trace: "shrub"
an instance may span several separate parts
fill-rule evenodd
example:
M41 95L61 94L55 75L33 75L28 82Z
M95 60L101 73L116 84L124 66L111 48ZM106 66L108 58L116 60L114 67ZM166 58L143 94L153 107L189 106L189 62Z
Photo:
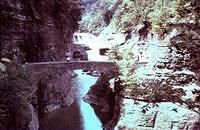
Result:
M125 48L119 48L118 46L114 46L109 52L109 58L112 60L116 61L117 65L118 63L120 74L120 76L119 76L123 83L123 85L131 87L130 86L135 83L137 79L136 78L134 75L134 69L133 65L134 65L135 58L131 49L127 48L123 49Z

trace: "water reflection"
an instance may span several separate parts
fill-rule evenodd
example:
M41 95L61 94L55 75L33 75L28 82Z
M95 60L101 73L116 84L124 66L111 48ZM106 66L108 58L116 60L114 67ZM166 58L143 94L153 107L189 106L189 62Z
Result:
M55 129L75 130L84 130L83 121L81 117L81 113L79 103L75 101L72 105L68 107L64 107L54 111L48 114L41 120L40 124L40 128L41 130L46 129Z
M75 101L71 106L62 108L52 112L46 115L40 122L40 129L46 129L44 128L52 129L56 129L75 130L102 130L101 123L98 118L95 114L92 107L88 104L84 102L82 98L86 95L86 94L90 88L91 85L95 84L97 77L92 77L94 76L87 75L80 70L76 70L78 71L74 71L78 74L78 77L74 78L72 81L74 85L73 87L73 91L75 92L76 97Z
M82 73L82 71L78 70L79 71L75 71L78 75L78 76L75 80L76 86L78 86L79 90L79 95L78 93L79 97L78 97L80 104L80 108L82 115L84 126L84 130L102 130L101 123L97 116L95 114L93 109L89 104L84 102L83 99L83 98L87 93L89 91L90 87L96 83L97 79L97 77L89 76L91 75L86 75L86 73Z

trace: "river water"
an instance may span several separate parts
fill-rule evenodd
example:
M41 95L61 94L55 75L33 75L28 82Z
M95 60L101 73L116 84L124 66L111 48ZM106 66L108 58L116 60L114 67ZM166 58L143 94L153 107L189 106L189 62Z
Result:
M72 79L74 84L73 88L75 92L75 99L74 103L70 106L66 107L63 107L50 113L49 113L41 120L40 125L41 125L40 128L43 129L47 128L48 129L76 130L102 130L101 123L97 116L95 114L92 107L88 104L84 102L82 98L84 97L92 85L94 85L97 79L97 77L94 77L82 72L82 70L78 70L74 72L78 74L78 76L77 77Z
M95 77L82 72L82 70L76 70L75 73L79 75L77 77L72 79L73 84L72 88L74 89L75 95L75 99L74 103L70 106L66 107L63 107L59 109L47 114L40 122L40 126L41 130L45 129L45 128L49 129L76 130L102 130L102 125L100 121L96 115L92 107L87 103L83 101L83 97L86 95L90 88L90 87L96 83L98 77ZM90 34L85 34L83 33L78 35L83 35L82 37L82 41L78 41L82 44L84 43L90 47L92 49L87 51L89 61L107 61L109 57L105 56L101 56L99 53L99 48L101 48L103 44L94 36Z

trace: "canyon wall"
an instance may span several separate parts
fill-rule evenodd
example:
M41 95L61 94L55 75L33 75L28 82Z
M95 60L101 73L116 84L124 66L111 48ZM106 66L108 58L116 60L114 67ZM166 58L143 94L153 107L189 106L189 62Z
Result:
M130 46L122 46L126 48L132 47L132 50L137 60L134 62L145 62L147 63L134 69L134 75L137 80L131 87L127 87L124 92L119 96L121 97L120 104L120 116L119 121L117 124L117 129L146 129L159 130L164 129L168 130L175 129L179 130L183 129L196 130L200 128L200 121L199 123L200 116L199 111L200 107L199 103L200 91L200 84L199 86L200 78L200 59L199 51L200 36L199 38L200 28L199 23L193 23L186 21L181 21L178 23L169 25L172 29L165 37L164 39L160 39L157 35L152 35L150 32L145 39L139 40L141 36L135 30L132 37L126 44Z
M11 59L21 59L17 61L26 62L47 61L60 60L64 58L64 54L69 50L69 46L72 42L72 37L73 33L78 27L78 20L80 20L81 11L79 7L80 3L77 1L53 0L55 1L45 0L41 1L33 0L24 1L18 0L14 1L8 0L4 0L0 2L1 10L1 48L0 55L1 57L5 56Z
M81 4L79 0L34 0L1 0L0 3L0 48L0 58L5 57L10 59L13 63L18 65L23 64L27 62L32 62L55 61L64 60L65 53L71 51L72 40L73 34L78 28L78 22L81 18L81 13L82 9ZM71 74L68 70L61 73L56 71L54 75L47 75L41 79L37 79L36 84L38 85L32 86L32 91L29 97L26 97L28 101L24 105L26 109L21 109L17 114L15 110L14 112L15 117L10 116L11 113L3 111L6 105L11 102L6 102L1 108L5 116L7 114L8 120L6 122L2 116L0 123L0 127L7 127L11 126L15 127L17 124L17 127L34 127L34 124L38 126L37 120L31 119L32 118L37 117L30 113L34 111L37 112L38 104L39 106L39 111L43 110L41 113L50 111L63 105L63 98L65 98L70 90L70 83L67 82ZM5 86L1 85L0 91L2 91L5 95L9 95L9 91L4 91ZM31 115L27 120L28 115L22 114L22 113L26 111ZM35 110L33 110L33 106L35 106ZM21 102L21 99L15 99L18 100ZM5 121L3 124L2 121Z

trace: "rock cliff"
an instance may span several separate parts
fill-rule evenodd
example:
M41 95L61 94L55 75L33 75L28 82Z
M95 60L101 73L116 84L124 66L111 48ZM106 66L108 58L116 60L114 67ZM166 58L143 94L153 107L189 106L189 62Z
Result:
M154 130L161 130L165 129L168 130L175 129L179 130L184 129L196 130L200 128L200 121L199 123L200 116L199 112L200 108L199 104L200 94L199 76L200 72L199 68L200 54L199 56L200 30L199 26L200 21L199 2L198 0L192 0L188 1L188 6L191 6L190 9L184 7L184 1L181 0L176 10L180 17L177 21L173 21L169 18L166 23L166 27L158 26L161 30L158 32L153 31L153 22L144 18L143 25L137 24L137 26L127 25L125 32L127 37L126 42L117 47L114 47L110 52L111 56L114 55L115 59L122 62L122 64L119 63L121 76L120 76L124 83L123 88L124 91L117 95L116 108L115 112L116 114L108 125L108 129L112 129L116 120L119 120L115 129ZM128 18L133 18L130 22L132 23L140 21L137 19L138 11L135 15L124 11L126 16L124 21L117 20L118 23L126 24ZM108 34L116 31L111 23L103 30ZM146 62L146 64L139 66L134 65L135 62ZM146 5L141 12L145 14ZM160 23L164 23L164 19L161 19ZM146 1L140 1L145 4ZM136 7L143 7L139 5Z
M78 22L81 18L81 14L82 10L81 4L79 0L25 0L1 0L0 3L0 47L0 57L5 57L10 59L14 63L18 65L28 62L56 61L64 60L65 53L71 51L71 46L73 34L78 28ZM14 113L17 117L8 116L9 118L8 121L0 122L0 127L7 127L11 126L15 127L17 123L10 123L9 121L10 120L16 120L13 122L18 122L18 127L39 127L34 125L38 125L37 119L26 119L27 116L22 113L25 111L29 113L31 118L38 117L33 114L33 106L41 105L39 107L39 111L43 110L47 112L62 105L63 98L66 97L70 89L70 83L66 82L71 75L71 73L66 71L61 74L56 72L54 75L48 75L42 79L37 79L38 84L32 88L33 94L25 98L30 98L27 103L23 104L25 109L20 109L19 113ZM0 90L5 93L4 88L6 86L1 86ZM15 100L23 101L20 98ZM0 109L4 110L4 106ZM19 119L21 121L15 121ZM11 113L7 113L8 115Z
M167 130L176 129L180 130L185 129L195 130L200 128L199 99L199 93L200 89L199 82L199 58L200 60L199 49L200 38L198 34L200 30L198 22L196 23L191 23L187 21L184 22L180 20L178 23L169 25L172 29L162 41L157 35L152 36L149 32L144 40L140 39L140 35L135 30L133 36L123 48L132 48L132 51L137 60L134 62L147 62L144 65L134 68L134 77L138 80L129 87L125 87L125 91L121 95L120 110L121 114L117 126L118 129L153 129L158 130L165 129Z
M57 0L52 1L48 0L44 0L40 1L34 0L23 1L19 0L14 1L8 0L4 0L0 2L1 12L0 16L1 18L1 51L0 55L1 57L5 56L11 59L14 59L23 62L49 61L55 60L59 60L63 59L66 52L70 50L70 45L72 42L72 37L73 33L78 27L78 20L80 20L81 11L79 7L80 5L79 1Z

